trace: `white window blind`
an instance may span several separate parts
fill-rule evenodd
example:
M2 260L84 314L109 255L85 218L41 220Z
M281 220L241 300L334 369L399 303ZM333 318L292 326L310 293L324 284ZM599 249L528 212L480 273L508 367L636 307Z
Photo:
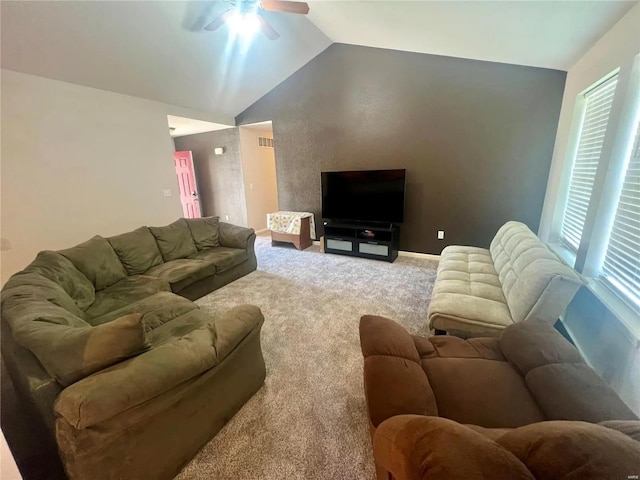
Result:
M603 267L603 273L606 280L618 291L640 306L640 127L640 122L636 128L636 135L629 159L609 241Z
M617 74L592 89L584 95L585 105L584 117L581 128L577 151L572 170L567 201L561 231L561 241L572 250L577 251L579 247L602 148L618 78Z

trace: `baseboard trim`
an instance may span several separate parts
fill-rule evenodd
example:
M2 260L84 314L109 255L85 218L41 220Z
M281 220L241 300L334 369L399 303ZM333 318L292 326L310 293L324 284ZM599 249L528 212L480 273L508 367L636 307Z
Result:
M263 229L262 229L255 231L255 233L256 235L264 233L269 231L269 229L265 228Z
M436 254L428 254L416 252L404 251L399 251L399 256L410 257L426 259L438 261L440 260L441 256Z

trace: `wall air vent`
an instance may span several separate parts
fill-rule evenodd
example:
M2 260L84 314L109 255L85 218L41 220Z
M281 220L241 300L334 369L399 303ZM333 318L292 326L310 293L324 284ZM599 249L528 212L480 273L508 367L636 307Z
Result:
M274 142L272 138L258 136L257 138L259 147L272 148L274 147Z

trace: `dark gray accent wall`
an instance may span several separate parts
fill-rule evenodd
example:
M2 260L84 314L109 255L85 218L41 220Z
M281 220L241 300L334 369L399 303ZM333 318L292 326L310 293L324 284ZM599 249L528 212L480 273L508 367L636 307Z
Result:
M174 139L176 151L190 150L193 154L195 171L201 203L203 216L219 216L224 222L228 214L229 222L238 225L247 225L247 215L243 179L239 132L238 127L223 130L179 137ZM223 155L215 155L213 149L217 147L224 147L225 151Z
M500 225L511 219L523 221L537 232L546 186L565 82L566 73L560 71L339 44L334 44L242 113L235 118L238 125L273 120L280 209L314 211L322 235L320 171L407 168L406 221L401 230L401 250L438 254L447 244L468 244L486 247ZM437 240L436 230L446 230L446 240Z

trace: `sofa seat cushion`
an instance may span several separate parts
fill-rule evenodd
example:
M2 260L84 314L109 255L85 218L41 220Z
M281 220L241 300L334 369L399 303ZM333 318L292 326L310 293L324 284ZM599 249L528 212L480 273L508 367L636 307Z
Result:
M173 319L198 308L194 303L185 298L167 291L162 291L110 312L90 320L93 325L99 325L113 320L122 316L134 313L139 313L143 315L142 322L145 328L145 332L149 334L155 329L167 322ZM153 336L148 336L152 344L153 344Z
M181 218L169 225L162 227L149 227L149 229L156 239L158 247L165 262L167 262L178 259L185 258L197 251L191 232L185 220Z
M141 274L149 269L162 263L163 259L154 236L148 228L143 226L133 231L108 238L109 242L112 246L129 275L134 275Z
M169 282L172 292L179 292L197 281L215 274L215 266L210 262L193 259L178 259L156 266L144 273L148 275L156 277Z
M94 236L93 238L74 247L57 252L70 260L79 271L83 273L85 277L91 281L96 290L101 290L113 284L126 277L127 273L114 250L106 239L100 236Z
M125 306L133 303L162 291L169 291L169 284L163 280L152 276L140 275L136 275L127 277L113 285L103 290L96 292L96 298L94 302L85 312L88 319L89 323L96 324L94 319L115 311Z
M217 247L203 250L189 257L193 259L204 260L215 265L215 269L216 273L221 273L228 270L237 265L249 259L247 251L243 249L224 247Z
M428 378L438 406L438 415L462 423L474 424L489 428L513 428L546 419L519 373L506 361L464 357L458 358L437 358L422 359L421 365Z
M429 308L430 327L451 332L461 331L479 334L498 335L501 330L513 323L508 305L502 290L500 281L488 250L475 247L449 246L443 250L437 273L437 278Z

